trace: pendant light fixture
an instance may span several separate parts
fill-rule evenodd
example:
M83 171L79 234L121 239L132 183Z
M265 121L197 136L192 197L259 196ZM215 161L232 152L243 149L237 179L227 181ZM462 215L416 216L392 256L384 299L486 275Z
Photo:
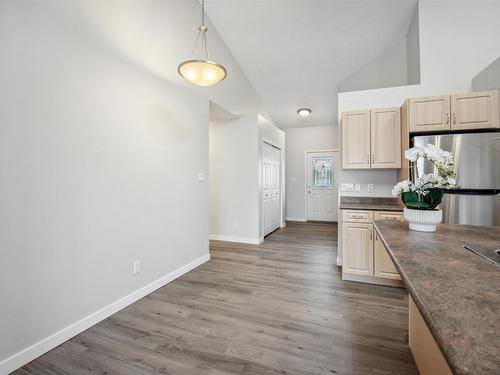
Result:
M188 81L196 85L205 87L214 85L227 77L227 71L223 66L212 61L210 61L209 55L209 51L206 36L208 29L205 23L205 19L204 0L202 0L202 22L198 29L198 35L191 59L183 62L178 67L178 73ZM201 46L200 54L204 54L204 58L196 59L195 56L198 52L199 46Z

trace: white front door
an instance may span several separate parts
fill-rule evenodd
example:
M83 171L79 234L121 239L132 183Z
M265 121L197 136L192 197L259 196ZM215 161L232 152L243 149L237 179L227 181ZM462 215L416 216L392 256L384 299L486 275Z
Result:
M337 177L338 165L338 152L308 152L306 155L306 192L307 214L307 220L318 221L338 221L337 193L338 191Z
M262 153L263 165L263 214L263 230L264 236L279 228L280 226L280 208L281 204L280 189L280 150L266 143L263 143Z

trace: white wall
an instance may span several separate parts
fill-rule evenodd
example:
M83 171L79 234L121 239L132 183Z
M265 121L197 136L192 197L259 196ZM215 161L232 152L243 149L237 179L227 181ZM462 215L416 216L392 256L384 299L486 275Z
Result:
M286 140L286 220L306 220L305 203L305 151L335 150L339 147L337 138L338 132L338 126L319 126L315 127L291 128L285 130Z
M213 121L210 126L210 238L214 239L248 243L259 243L263 241L262 215L262 149L263 141L271 144L281 150L281 181L285 181L285 133L264 117L256 114L239 117L233 120ZM281 183L281 225L284 225L284 210L285 184Z
M247 115L235 120L219 121L210 123L210 141L209 145L210 155L210 237L214 239L224 239L242 242L258 242L260 237L259 232L259 198L258 191L259 187L257 162L258 158L258 132L256 115Z
M418 6L421 84L416 85L352 92L340 93L338 97L339 121L341 112L355 110L384 107L401 106L406 98L413 97L460 93L470 91L473 77L500 55L500 24L497 20L500 9L500 2L491 0L420 0ZM362 192L363 195L389 196L393 185L397 182L395 172L365 171L346 171L341 174L341 182L358 182L376 181L373 193ZM454 22L441 22L444 18ZM341 191L339 195L347 195ZM339 241L339 255L341 254Z
M228 68L228 79L213 88L197 88L182 80L177 73L177 64L191 55L199 21L200 4L194 0L96 2L52 2L3 0L0 4L0 123L0 250L0 373L8 372L92 323L88 316L156 280L197 260L206 260L208 253L208 184L197 182L197 172L208 173L208 105L210 98L234 113L266 113L258 98L213 27L209 25L209 41L213 57ZM142 273L132 276L132 262L142 260ZM112 310L101 310L93 319L100 319ZM113 306L118 306L139 296L135 294ZM16 355L41 340L40 345ZM81 319L85 319L69 329L64 329Z

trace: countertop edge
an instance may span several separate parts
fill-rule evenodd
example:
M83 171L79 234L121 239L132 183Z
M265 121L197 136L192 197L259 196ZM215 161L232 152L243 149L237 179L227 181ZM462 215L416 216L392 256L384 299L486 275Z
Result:
M397 259L392 252L383 235L380 231L377 225L377 221L374 221L373 224L389 255L400 275L403 280L403 282L422 316L439 348L451 370L458 374L463 373L462 368L458 368L451 362L446 350L443 349L445 343L440 338L440 333L435 323L422 302L418 294L400 265Z

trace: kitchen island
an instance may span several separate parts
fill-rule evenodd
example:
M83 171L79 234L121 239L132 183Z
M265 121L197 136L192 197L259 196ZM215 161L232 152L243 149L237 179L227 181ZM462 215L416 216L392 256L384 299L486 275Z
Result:
M409 231L407 222L385 221L374 221L375 228L402 278L404 283L410 294L410 312L413 300L453 374L500 374L500 267L463 248L463 245L492 250L500 248L500 227L441 224L435 233Z

